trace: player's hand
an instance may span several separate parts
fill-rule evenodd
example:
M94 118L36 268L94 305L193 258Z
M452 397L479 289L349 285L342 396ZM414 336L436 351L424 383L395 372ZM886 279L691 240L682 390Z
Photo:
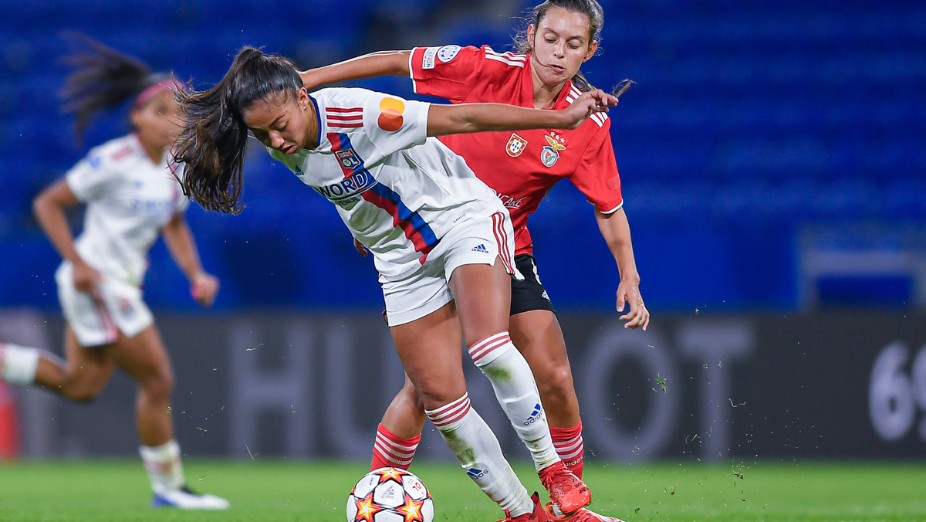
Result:
M99 272L82 261L83 260L79 260L73 263L73 279L75 288L80 292L89 293L93 293L97 285L103 280L102 276Z
M215 277L205 272L199 272L190 280L190 294L193 299L202 306L209 307L213 304L220 287L219 280Z
M361 242L356 239L354 239L354 246L357 251L364 257L368 256L369 252L366 248Z
M619 318L627 323L623 327L632 329L641 328L645 331L650 321L650 313L646 308L639 289L639 285L633 282L622 280L619 285L617 291L617 302L616 311L623 312L628 304L630 309Z
M596 113L608 112L609 108L618 105L618 98L599 89L595 89L581 95L567 108L562 111L566 117L567 121L563 128L572 129L579 127L587 118Z

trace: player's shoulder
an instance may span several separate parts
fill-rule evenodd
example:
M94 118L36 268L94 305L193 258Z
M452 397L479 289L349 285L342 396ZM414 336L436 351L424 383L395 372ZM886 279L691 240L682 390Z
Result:
M337 88L328 88L313 92L312 96L315 100L319 110L328 113L336 113L358 111L371 104L377 105L385 98L401 98L390 94L383 93L362 88Z
M601 131L608 132L610 128L611 122L607 113L602 112L592 114L586 121L575 130L578 134L583 134L587 133L591 135ZM583 94L582 90L571 81L563 88L567 89L565 100L570 105Z
M361 104L370 100L380 99L385 96L392 96L380 92L358 87L331 87L314 91L311 95L320 105L331 106L335 106L349 104Z
M94 168L117 167L128 162L138 156L138 150L137 139L134 135L130 134L118 138L112 139L102 144L92 148L88 153L86 157L87 162Z
M482 58L487 61L487 65L497 70L512 72L523 69L527 63L528 59L528 55L516 53L511 51L501 52L496 51L486 44L480 48L482 54Z
M420 64L423 69L435 69L438 65L449 66L459 65L465 68L478 68L481 74L490 73L498 75L508 74L522 71L527 62L527 55L510 52L497 52L488 45L478 46L445 45L421 48L419 56Z

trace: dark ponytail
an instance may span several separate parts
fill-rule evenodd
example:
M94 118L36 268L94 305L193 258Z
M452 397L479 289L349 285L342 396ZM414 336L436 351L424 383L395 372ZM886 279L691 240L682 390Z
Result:
M136 96L150 86L173 77L168 74L152 74L149 66L137 58L119 52L79 32L68 32L63 35L75 47L86 47L86 50L68 55L64 59L65 63L75 69L67 78L61 91L62 111L75 113L74 127L77 140L81 142L88 126L93 117L102 110L117 107L129 98Z
M546 0L533 8L526 17L528 21L526 25L533 25L536 29L545 16L550 7L559 7L574 12L585 14L589 20L589 42L595 41L599 42L599 51L602 30L604 22L604 10L596 0ZM514 41L516 51L521 54L533 53L533 49L527 36L527 29L526 27L516 35ZM579 70L572 80L576 87L585 92L595 89Z
M228 213L241 213L238 203L242 189L244 157L248 138L248 130L241 113L255 102L274 96L295 96L303 85L296 68L292 62L283 57L268 55L253 47L244 47L237 55L224 77L210 90L178 93L178 100L187 122L181 134L174 154L176 161L186 164L185 173L180 180L185 194L206 209Z

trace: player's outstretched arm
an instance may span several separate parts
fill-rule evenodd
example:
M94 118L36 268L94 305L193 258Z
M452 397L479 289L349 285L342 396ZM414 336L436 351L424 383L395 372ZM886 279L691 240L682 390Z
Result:
M322 86L334 83L383 76L410 76L409 62L411 50L404 51L379 51L340 62L299 72L301 78L305 87L310 90Z
M495 103L471 103L451 105L432 104L429 111L427 135L434 136L491 131L518 130L543 128L562 129L572 129L577 127L594 113L607 112L609 108L617 104L618 98L597 89L584 93L567 108L560 110L542 110Z
M620 281L616 294L616 311L621 312L627 311L619 318L625 322L625 328L641 328L645 331L650 321L650 314L645 305L640 290L640 276L635 263L629 223L623 208L609 214L603 214L596 210L595 215L601 233L618 266ZM626 309L629 304L629 310Z

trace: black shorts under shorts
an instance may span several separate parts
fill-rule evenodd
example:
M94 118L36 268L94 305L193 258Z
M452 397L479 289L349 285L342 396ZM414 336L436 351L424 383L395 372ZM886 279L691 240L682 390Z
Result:
M535 310L548 310L555 313L553 306L537 274L536 264L533 257L527 254L520 254L515 257L515 265L525 279L520 281L512 278L510 315Z

